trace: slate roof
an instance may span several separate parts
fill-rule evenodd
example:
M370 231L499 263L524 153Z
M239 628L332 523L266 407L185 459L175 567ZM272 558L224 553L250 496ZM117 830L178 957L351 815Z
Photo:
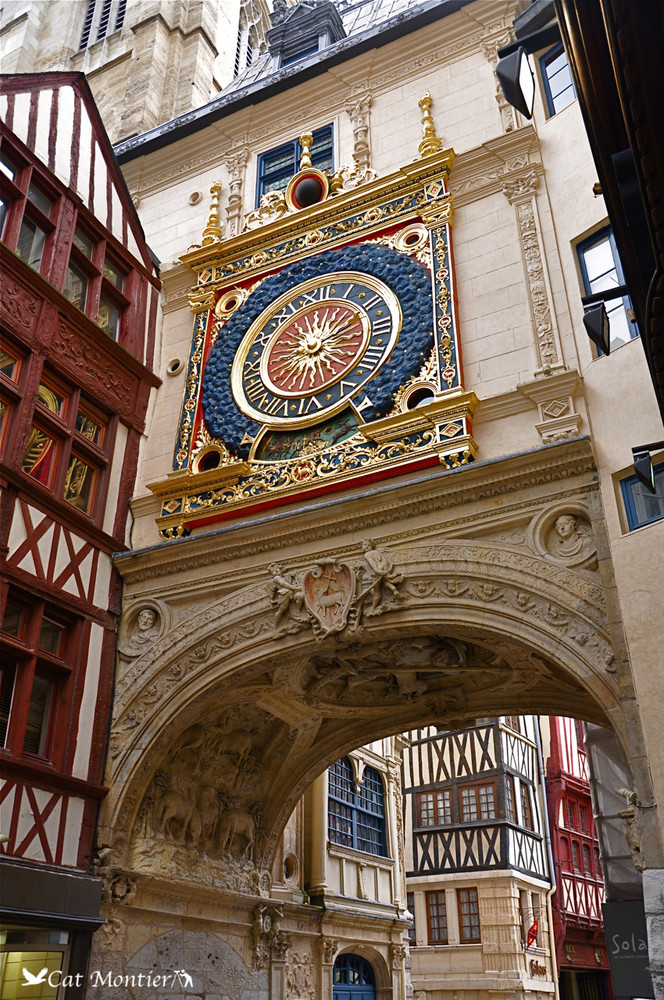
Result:
M410 0L334 0L341 17L347 37L323 50L275 70L269 53L261 54L216 97L206 105L183 114L147 132L119 143L114 149L119 161L123 163L167 145L212 123L246 106L257 103L275 94L301 83L354 56L387 43L451 14L473 0L422 0L414 3Z

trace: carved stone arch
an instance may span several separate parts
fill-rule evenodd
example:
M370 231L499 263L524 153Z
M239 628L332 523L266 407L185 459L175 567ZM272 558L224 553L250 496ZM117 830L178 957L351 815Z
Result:
M335 963L345 955L351 954L360 956L370 964L374 974L377 996L381 995L381 991L390 989L392 985L392 978L391 971L385 956L379 949L366 942L359 942L342 946L335 956Z
M125 672L118 684L111 748L110 790L101 824L114 831L113 847L115 863L129 863L130 839L155 776L186 764L204 744L210 768L223 768L227 781L217 792L225 808L247 813L259 804L263 813L250 848L267 868L279 833L304 789L329 764L362 743L433 721L456 728L481 716L522 712L572 714L613 727L626 744L620 689L609 636L604 594L598 573L567 568L509 543L454 539L435 545L409 546L392 552L402 575L398 596L377 613L360 614L338 633L321 638L304 616L276 629L267 589L249 586L203 608L169 630ZM186 848L202 835L198 827L185 827L184 805L179 818L172 816L170 828ZM226 734L234 736L239 748L231 750ZM269 787L279 787L279 801L269 795Z

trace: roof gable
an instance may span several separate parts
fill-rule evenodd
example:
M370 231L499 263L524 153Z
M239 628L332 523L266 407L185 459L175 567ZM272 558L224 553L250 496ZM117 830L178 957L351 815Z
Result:
M9 129L47 166L63 185L72 191L107 230L153 273L154 264L132 201L86 80L82 73L8 74L0 77L0 117Z

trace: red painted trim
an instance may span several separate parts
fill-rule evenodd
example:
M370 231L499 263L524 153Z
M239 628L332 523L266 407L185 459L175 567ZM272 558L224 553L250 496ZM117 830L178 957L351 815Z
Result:
M24 783L48 791L56 791L101 801L107 794L109 789L104 786L55 771L52 767L36 760L19 760L0 750L0 758L4 775L9 782L14 781Z
M58 136L59 89L55 88L52 92L50 113L49 130L48 166L51 171L55 172L55 158Z
M90 211L96 219L94 207L95 173L96 141L93 133L90 149L90 166L88 196L87 204Z
M81 97L76 89L74 92L74 102L73 125L72 140L70 156L71 171L70 172L70 184L73 190L77 190L80 152L81 130Z
M59 827L57 837L55 853L55 864L62 864L62 859L65 835L67 830L67 816L70 797L64 795L62 799L60 819Z
M28 146L34 149L36 134L39 92L35 91L31 93L28 123L28 128L26 140Z
M304 501L320 496L343 491L386 479L393 478L440 464L437 456L430 456L400 466L374 472L353 479L302 490L297 496L273 497L268 500L244 506L240 509L219 512L204 518L186 521L186 527L197 528L216 522L234 519L247 515L295 503L299 505Z
M106 227L111 233L113 230L113 216L112 195L113 187L110 172L107 171L106 176L106 197L107 207Z
M15 94L10 92L7 96L7 111L5 121L5 123L8 129L13 130L14 124L15 98Z

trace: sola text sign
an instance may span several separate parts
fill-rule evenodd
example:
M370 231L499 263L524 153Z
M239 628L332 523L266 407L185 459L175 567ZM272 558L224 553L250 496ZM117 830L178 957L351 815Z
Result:
M643 901L633 901L603 903L604 929L614 991L618 997L626 997L655 998L650 974L646 926Z

